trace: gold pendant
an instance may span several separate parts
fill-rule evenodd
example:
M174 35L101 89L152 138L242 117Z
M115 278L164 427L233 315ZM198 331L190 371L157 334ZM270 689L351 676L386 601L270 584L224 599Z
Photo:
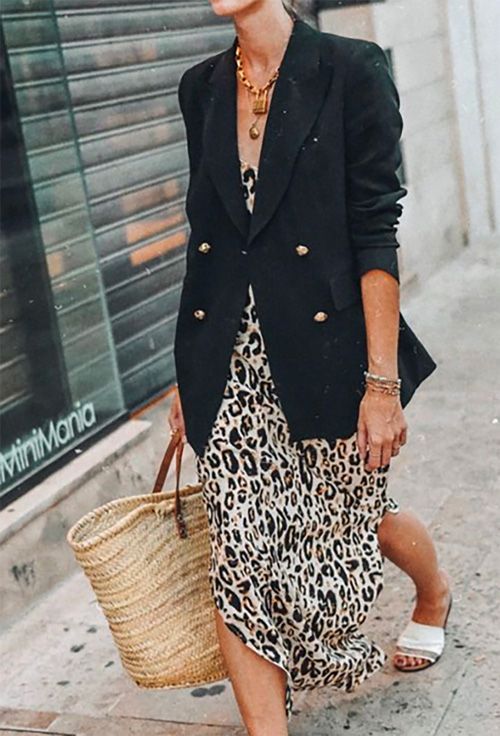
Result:
M253 102L252 112L256 114L262 114L266 113L267 109L267 90L259 90Z
M249 129L249 134L252 139L255 139L259 137L260 133L260 131L255 124L254 122Z

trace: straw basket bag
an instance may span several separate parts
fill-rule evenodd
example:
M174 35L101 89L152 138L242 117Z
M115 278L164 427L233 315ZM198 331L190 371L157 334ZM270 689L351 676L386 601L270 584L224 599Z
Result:
M145 688L189 687L222 679L228 676L219 647L214 618L215 607L208 577L210 543L207 517L203 501L201 484L179 487L183 445L182 433L176 432L172 436L165 453L151 494L126 497L112 501L83 516L68 532L67 539L88 578L106 618L125 669L138 686ZM175 452L176 458L176 486L173 492L161 492Z

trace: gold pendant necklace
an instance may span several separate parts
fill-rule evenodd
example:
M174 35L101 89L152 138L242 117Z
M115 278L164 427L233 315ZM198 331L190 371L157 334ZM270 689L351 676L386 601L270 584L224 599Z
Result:
M247 88L255 97L252 106L252 112L258 116L266 113L268 109L268 92L278 77L279 73L279 66L271 76L267 83L262 87L255 87L247 78L243 69L241 53L241 49L238 43L235 54L238 77ZM260 130L257 125L258 117L256 117L248 130L250 138L254 139L258 138L260 134Z

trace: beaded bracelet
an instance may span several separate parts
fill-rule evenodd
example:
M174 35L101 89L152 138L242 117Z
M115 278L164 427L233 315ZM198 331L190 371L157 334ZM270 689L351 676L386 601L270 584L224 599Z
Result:
M365 378L376 382L388 385L394 385L401 386L401 378L393 379L372 373L368 371L364 371Z

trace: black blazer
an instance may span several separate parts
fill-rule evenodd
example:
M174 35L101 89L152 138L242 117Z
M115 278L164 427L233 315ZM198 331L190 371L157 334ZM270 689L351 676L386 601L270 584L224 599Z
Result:
M363 371L367 368L366 335L359 276L372 268L383 269L399 280L396 229L402 206L397 202L406 192L395 173L400 164L399 140L402 128L398 95L383 51L377 44L319 31L296 18L271 100L261 151L253 214L246 210L240 177L236 124L236 73L234 57L237 36L230 48L188 68L181 77L178 94L187 134L190 170L185 210L191 227L175 337L175 364L188 441L197 454L202 454L222 398L233 347L250 281L253 290L271 372L293 439L349 437L356 429L360 401L364 393ZM419 385L437 366L400 313L398 368L402 382L401 403L405 406ZM326 312L326 320L314 319L318 312Z

